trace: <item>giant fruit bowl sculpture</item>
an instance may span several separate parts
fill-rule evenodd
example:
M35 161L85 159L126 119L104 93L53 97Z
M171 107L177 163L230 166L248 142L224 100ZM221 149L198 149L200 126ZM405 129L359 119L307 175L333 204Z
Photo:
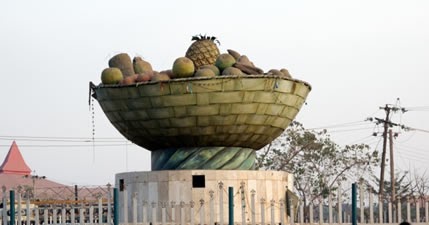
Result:
M238 76L231 75L211 77L194 77L142 83L127 85L100 85L92 87L94 94L105 114L116 129L130 141L152 152L152 170L175 169L253 169L256 155L255 151L260 149L278 137L288 126L298 113L311 89L309 84L299 80L272 75L254 75Z

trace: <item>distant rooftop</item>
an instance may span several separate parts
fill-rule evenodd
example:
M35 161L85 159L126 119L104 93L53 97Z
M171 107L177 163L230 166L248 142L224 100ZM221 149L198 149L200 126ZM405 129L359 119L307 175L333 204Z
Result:
M29 166L26 163L20 152L20 151L15 141L13 141L13 142L8 153L1 166L0 167L0 174L8 174L25 175L29 175L31 174L31 170Z

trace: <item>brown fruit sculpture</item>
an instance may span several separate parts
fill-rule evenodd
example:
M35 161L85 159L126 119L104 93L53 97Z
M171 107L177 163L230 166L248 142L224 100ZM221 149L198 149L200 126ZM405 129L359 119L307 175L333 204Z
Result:
M163 81L170 80L170 78L168 74L160 72L160 73L155 74L152 78L151 81Z
M128 85L135 84L136 82L137 76L139 75L135 74L134 75L128 76L123 79L120 83L120 84L124 85Z
M150 63L144 60L140 57L134 57L133 62L134 73L139 74L147 72L151 72L153 71L152 67Z
M131 61L131 59L129 55L125 53L121 53L114 56L108 61L109 67L115 67L120 69L124 77L131 76L135 74L134 72L133 65Z

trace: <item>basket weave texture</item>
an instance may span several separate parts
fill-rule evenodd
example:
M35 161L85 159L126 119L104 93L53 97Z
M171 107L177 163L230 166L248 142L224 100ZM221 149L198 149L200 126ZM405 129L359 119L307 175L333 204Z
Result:
M158 82L140 83L126 86L114 85L100 85L93 88L95 96L104 112L115 128L129 140L146 149L152 151L168 148L217 146L250 148L257 151L279 136L295 117L299 111L311 89L308 83L298 80L269 75L250 75L248 76L220 76L212 78L187 78Z

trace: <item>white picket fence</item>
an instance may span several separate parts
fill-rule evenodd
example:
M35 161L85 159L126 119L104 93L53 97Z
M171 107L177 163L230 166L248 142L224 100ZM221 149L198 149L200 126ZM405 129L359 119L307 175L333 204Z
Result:
M57 225L76 224L84 225L85 224L94 224L102 225L113 224L112 203L111 198L108 198L107 203L103 203L102 198L99 196L98 201L90 204L79 205L63 204L55 204L44 206L36 206L35 204L31 203L29 198L22 199L21 194L17 192L15 200L15 225L34 225L53 224ZM10 225L9 205L8 196L4 194L2 198L3 207L0 214L2 225Z
M257 199L255 193L251 191L250 199L244 199L240 194L233 197L242 199L242 204L235 207L234 216L241 219L241 224L236 222L236 225L281 225L285 224L292 225L300 225L305 224L314 225L351 224L351 209L343 201L341 192L337 193L336 198L329 197L316 205L311 205L308 209L308 217L304 219L304 205L299 205L296 213L294 207L289 208L290 217L286 215L287 208L284 199L275 200ZM130 225L228 225L228 209L227 205L228 199L219 196L219 200L226 203L214 205L212 194L209 201L200 200L188 202L138 202L136 194L132 194L131 207L122 207L124 218L118 223ZM102 225L113 224L113 201L102 202L101 198L94 204L76 206L72 205L53 205L45 207L30 207L30 199L22 200L19 193L16 198L17 202L24 201L26 205L16 204L16 224L32 224L36 225L51 224L59 225L74 224L97 224ZM429 225L429 207L427 198L415 198L397 199L396 208L401 210L394 210L393 204L389 202L380 203L377 196L367 192L361 187L359 191L357 218L359 224L397 224L402 221L408 221L416 225ZM2 225L9 225L7 211L1 210ZM3 195L3 206L7 205L8 196ZM129 195L126 191L120 193L124 195ZM29 218L25 215L35 215Z

